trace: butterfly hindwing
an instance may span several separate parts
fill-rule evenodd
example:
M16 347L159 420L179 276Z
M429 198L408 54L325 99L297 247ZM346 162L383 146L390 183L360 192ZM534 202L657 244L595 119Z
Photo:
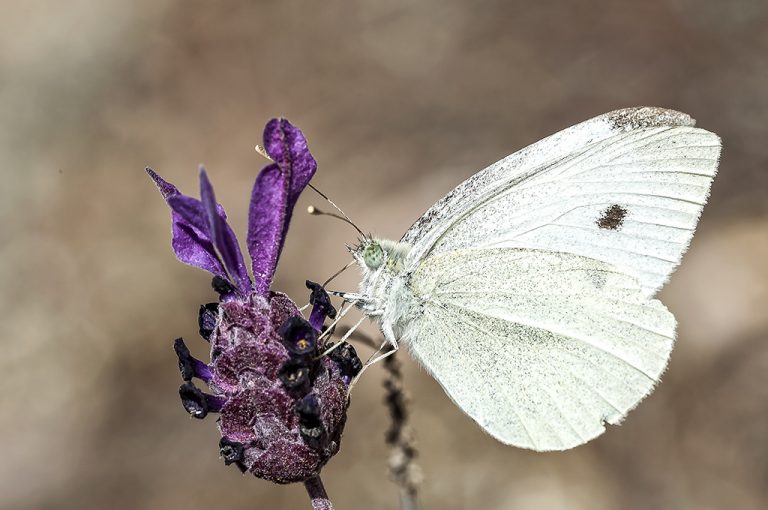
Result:
M532 250L503 248L459 250L426 258L411 276L411 289L422 305L422 315L406 327L403 336L417 360L438 380L452 399L488 432L504 443L537 450L563 450L583 443L604 432L603 422L617 423L654 387L664 369L673 344L675 320L659 301L645 299L636 280L604 263L584 257Z

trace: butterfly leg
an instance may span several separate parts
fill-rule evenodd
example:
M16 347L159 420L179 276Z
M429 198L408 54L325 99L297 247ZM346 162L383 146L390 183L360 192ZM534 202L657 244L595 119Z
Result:
M334 350L340 346L347 342L348 339L366 318L364 315L358 322L347 331L339 341L339 342L330 347L319 356L322 357L327 355Z
M348 398L353 388L364 372L367 368L380 361L381 361L397 352L400 349L396 342L393 345L388 339L382 343L378 350L368 359L360 371L350 383L347 392ZM386 352L380 355L379 354L388 343L392 344L392 348Z
M341 297L344 301L351 302L365 301L366 297L360 294L354 293L345 292L337 291L331 291L328 291L328 293L337 297Z
M334 320L319 336L317 340L319 341L328 336L333 332L334 328L343 317L354 307L354 302L345 309L341 309Z

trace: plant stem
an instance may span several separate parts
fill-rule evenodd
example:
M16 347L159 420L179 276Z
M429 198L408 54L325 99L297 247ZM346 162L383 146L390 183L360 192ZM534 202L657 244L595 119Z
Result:
M401 487L400 490L401 501L401 505L403 510L419 510L418 505L416 501L416 497L415 493L410 492L406 489Z
M310 498L313 510L333 510L333 506L326 492L319 475L309 479L304 482L305 487Z
M383 364L387 374L384 381L385 395L385 402L389 411L391 422L385 436L386 443L390 446L389 471L390 477L399 487L402 510L418 510L418 490L423 478L421 470L415 462L417 452L411 429L408 422L408 399L404 389L401 367L396 354L384 359ZM374 349L379 345L375 340L356 330L350 338L359 341ZM342 335L347 332L348 328L343 328Z
M385 435L386 442L391 448L390 452L389 467L390 476L398 485L400 489L401 503L403 510L418 510L417 495L422 479L421 470L415 462L417 454L411 429L408 423L409 414L407 404L408 400L403 388L401 366L396 355L384 359L383 363L387 373L384 385L386 391L385 400L390 413L391 424Z

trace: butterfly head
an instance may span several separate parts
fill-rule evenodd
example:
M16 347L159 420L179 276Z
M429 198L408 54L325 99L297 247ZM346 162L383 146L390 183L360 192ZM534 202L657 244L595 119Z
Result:
M369 274L374 273L385 268L390 271L399 271L402 267L402 263L410 248L410 246L404 243L400 243L384 239L377 239L370 236L364 236L356 246L349 247L350 252L360 267Z
M387 258L387 254L379 241L369 236L360 239L358 245L349 248L352 255L360 266L372 272L378 270L381 266L385 264Z

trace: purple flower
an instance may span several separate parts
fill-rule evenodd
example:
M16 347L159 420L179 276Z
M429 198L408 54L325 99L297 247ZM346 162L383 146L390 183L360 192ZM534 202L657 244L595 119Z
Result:
M312 309L309 320L304 319L294 302L285 295L269 290L295 203L315 172L316 163L301 132L284 119L273 119L265 126L264 147L273 161L257 175L251 196L247 244L252 264L253 280L249 275L237 239L228 224L224 210L216 201L213 188L204 169L200 170L200 200L182 194L151 169L147 169L172 211L172 246L178 260L213 273L213 288L220 296L220 302L201 305L198 318L200 335L210 343L211 363L206 363L193 357L181 337L174 344L184 384L178 389L183 406L191 416L202 419L210 413L219 413L220 453L227 465L234 464L241 470L278 483L305 481L317 475L324 464L338 451L348 404L346 393L350 379L360 368L360 361L351 346L336 350L333 357L318 356L326 346L318 338L326 317L334 317L336 312L323 288L310 281ZM202 391L193 382L197 378L208 386L208 392Z

